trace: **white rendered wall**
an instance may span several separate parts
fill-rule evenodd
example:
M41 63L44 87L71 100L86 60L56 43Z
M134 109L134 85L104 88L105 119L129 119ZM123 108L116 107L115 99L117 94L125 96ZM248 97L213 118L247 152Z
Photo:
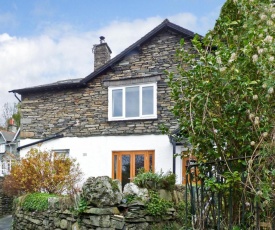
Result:
M164 135L138 135L136 136L101 136L80 138L76 137L66 137L47 141L42 143L40 149L45 149L49 150L56 149L70 149L70 156L77 159L80 164L81 168L85 175L85 179L91 176L101 176L106 175L110 177L112 176L112 151L122 151L126 150L130 151L137 150L155 150L155 171L158 172L162 171L165 172L173 170L173 147L169 140L168 136ZM177 183L181 183L182 179L181 172L182 165L180 157L176 157L176 165ZM20 147L36 141L39 139L25 139L20 141ZM20 156L23 157L30 149L38 146L35 145L30 147L24 148L20 151ZM182 148L178 147L176 149L176 153L180 153Z

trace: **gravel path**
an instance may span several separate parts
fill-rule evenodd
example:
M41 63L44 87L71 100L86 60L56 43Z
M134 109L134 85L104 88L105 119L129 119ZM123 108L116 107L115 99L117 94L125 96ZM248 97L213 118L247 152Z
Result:
M6 216L5 216L1 218L0 219L0 230L10 230L12 225L12 216L10 215Z

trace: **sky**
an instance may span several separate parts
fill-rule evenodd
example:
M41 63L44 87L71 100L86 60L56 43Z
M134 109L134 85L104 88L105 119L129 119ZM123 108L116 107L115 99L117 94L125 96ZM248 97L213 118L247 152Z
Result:
M2 108L5 103L13 104L18 102L14 95L7 91L55 82L61 80L79 78L83 78L93 72L93 57L92 48L94 44L99 44L99 37L103 35L112 51L112 58L121 52L157 26L165 19L201 35L205 35L208 30L212 29L223 5L226 0L96 0L8 0L0 0L0 75L1 79L0 88L0 124L2 115Z

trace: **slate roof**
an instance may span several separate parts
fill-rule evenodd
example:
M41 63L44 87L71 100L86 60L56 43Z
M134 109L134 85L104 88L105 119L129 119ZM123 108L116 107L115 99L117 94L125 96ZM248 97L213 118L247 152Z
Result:
M14 140L13 139L16 134L17 133L2 130L1 132L0 130L0 134L2 135L6 142L10 142Z
M170 29L176 32L181 34L185 38L193 38L196 34L171 22L166 18L162 23L144 36L136 42L127 48L115 57L93 72L84 78L60 81L50 84L43 85L32 87L25 88L21 89L15 89L8 92L10 92L22 94L32 92L36 92L45 90L60 89L70 88L85 87L87 83L101 74L106 71L130 53L136 49L137 49L143 44L160 32L165 29Z
M79 78L77 79L71 79L63 80L48 84L40 85L32 87L23 88L21 89L17 89L9 91L10 92L22 94L24 93L33 92L44 91L56 89L60 89L77 88L83 87L86 85L82 83L80 83L83 78Z

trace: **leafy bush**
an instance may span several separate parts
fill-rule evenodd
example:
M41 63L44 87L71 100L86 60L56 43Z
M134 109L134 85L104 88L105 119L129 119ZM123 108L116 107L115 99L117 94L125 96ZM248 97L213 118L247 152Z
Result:
M58 154L46 151L42 151L37 149L31 149L26 156L19 161L12 165L11 169L10 174L5 177L3 187L5 193L9 195L17 195L25 193L44 192L52 194L61 194L66 193L70 194L74 193L76 188L76 184L82 179L82 173L75 159L72 159L67 156L63 154Z
M127 204L128 204L135 200L139 200L141 199L137 197L137 196L133 194L129 194L124 197L124 198Z
M22 203L22 208L27 211L43 211L48 209L48 198L53 197L57 197L56 195L44 193L35 193L31 194L27 194Z
M148 172L146 172L138 173L134 179L133 178L133 183L137 185L138 187L152 189L156 189L158 184L160 180L160 176L157 174L150 171Z
M148 229L151 230L176 230L183 229L180 227L182 227L181 225L175 222L164 222L160 223L156 223L152 225L150 225Z
M154 192L155 191L150 191L150 199L147 205L146 204L146 209L150 215L155 216L161 216L167 213L168 208L172 208L173 206L174 205L170 202L163 199L159 197L158 193Z
M86 199L82 197L78 196L75 200L75 206L73 212L77 213L75 214L80 214L84 212L87 208L88 207Z
M161 189L172 190L174 187L176 180L176 176L172 172L168 172L165 174L162 172L158 173L154 173L150 171L148 172L144 172L142 169L136 176L133 181L136 185L142 188L153 189Z
M160 188L162 188L168 190L173 190L176 182L176 175L171 172L167 172L166 174L161 174L160 184Z
M190 227L192 226L191 219L192 217L190 212L191 206L192 205L188 202L187 204L185 201L181 201L174 207L176 210L178 214L177 222L178 222L186 227ZM186 214L186 210L187 208L187 212Z

